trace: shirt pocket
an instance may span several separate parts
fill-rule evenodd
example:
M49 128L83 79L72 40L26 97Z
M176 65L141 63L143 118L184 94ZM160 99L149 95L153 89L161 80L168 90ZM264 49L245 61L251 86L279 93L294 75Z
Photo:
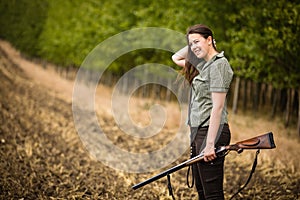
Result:
M209 77L206 75L199 75L195 77L193 81L192 86L194 92L194 96L193 100L196 100L208 94L206 93L209 92Z

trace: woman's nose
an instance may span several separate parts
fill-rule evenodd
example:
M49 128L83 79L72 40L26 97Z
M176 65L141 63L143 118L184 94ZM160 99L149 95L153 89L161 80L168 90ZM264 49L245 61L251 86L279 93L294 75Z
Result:
M190 47L192 51L193 50L197 48L195 47L197 47L195 43L192 43Z

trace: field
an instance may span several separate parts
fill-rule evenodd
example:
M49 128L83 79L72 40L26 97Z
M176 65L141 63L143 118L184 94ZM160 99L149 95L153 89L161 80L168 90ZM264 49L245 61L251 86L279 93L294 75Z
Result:
M187 159L189 155L188 150L173 163L162 169L149 173L130 173L109 167L91 156L83 144L75 128L72 110L72 94L74 82L63 78L57 74L50 64L45 70L41 64L26 60L6 42L0 40L0 124L0 199L148 199L171 199L168 195L166 179L162 179L137 190L132 191L131 186L148 178ZM279 119L270 120L267 116L258 114L254 117L252 113L240 113L233 115L230 111L230 125L232 133L232 142L250 138L270 131L274 133L275 141L277 148L270 150L262 150L258 158L258 166L248 186L234 199L299 199L300 193L299 150L300 146L298 136L293 128L285 129ZM130 102L130 113L132 120L146 126L150 121L148 110L153 103L161 103L168 114L165 126L160 133L150 140L134 140L129 142L130 137L124 135L115 122L110 109L110 99L111 89L101 85L97 89L97 94L102 98L96 98L96 110L99 122L105 131L110 133L107 137L120 147L134 152L151 151L159 148L168 143L175 134L179 119L180 112L176 103L164 102L153 102L153 100L132 98ZM224 191L228 200L247 179L256 151L246 151L241 154L233 152L226 157ZM172 183L176 199L197 199L195 189L189 189L186 185L186 169L172 174Z

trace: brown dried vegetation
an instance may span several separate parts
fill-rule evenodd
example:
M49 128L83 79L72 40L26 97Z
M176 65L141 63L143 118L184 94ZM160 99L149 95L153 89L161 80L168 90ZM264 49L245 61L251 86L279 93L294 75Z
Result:
M57 90L51 89L45 85L41 84L24 72L20 62L16 61L2 49L0 57L0 162L0 199L148 199L171 199L168 195L165 178L139 189L135 191L131 190L131 186L156 174L164 169L152 173L134 174L118 171L108 167L90 157L81 142L73 123L71 99L67 99ZM299 141L295 140L293 135L287 138L280 124L273 121L268 121L264 118L255 119L239 115L235 115L230 118L233 135L232 142L248 138L269 131L274 131L277 146L276 150L265 150L260 153L256 171L248 187L238 195L236 199L298 199L300 188L299 161ZM248 151L239 155L233 152L226 157L225 181L224 186L226 198L230 197L246 181L256 151ZM154 140L142 144L138 142L129 148L125 138L116 126L112 117L103 110L99 110L98 114L100 121L111 134L109 139L117 141L121 148L139 151L140 146L153 148ZM172 182L175 196L179 199L196 199L195 190L186 187L186 170L182 170L172 174ZM171 121L157 139L159 140L174 133L174 128L169 125ZM169 167L184 161L188 156L188 152ZM136 107L142 109L135 112L143 112L143 107L147 102L138 100L141 106ZM158 143L154 145L164 145L164 142Z

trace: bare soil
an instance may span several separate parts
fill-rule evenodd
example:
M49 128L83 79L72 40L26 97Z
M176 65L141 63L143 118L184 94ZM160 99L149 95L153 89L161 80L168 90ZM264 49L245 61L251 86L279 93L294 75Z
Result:
M55 66L48 64L44 69L42 64L24 59L8 42L0 41L0 169L0 199L148 199L169 199L165 178L134 191L130 188L135 184L144 180L162 171L163 169L150 173L139 174L122 172L109 167L91 157L81 141L75 128L72 111L72 96L74 81L63 78L55 72ZM250 138L270 131L274 133L277 148L272 150L264 150L260 153L256 170L248 186L234 199L299 199L300 192L299 151L300 146L298 136L293 128L285 129L279 119L270 119L263 115L254 115L247 113L239 113L235 115L230 114L230 123L232 134L232 142ZM99 123L112 133L109 138L116 141L124 149L139 149L143 147L145 151L160 147L165 144L164 140L169 140L174 134L180 115L176 104L168 102L161 102L172 117L168 117L165 127L156 139L161 142L148 141L146 142L128 143L127 139L117 127L110 110L110 95L113 89L100 85L97 90L103 98L97 99L97 114L99 118ZM255 151L248 151L241 154L231 153L226 157L224 188L226 199L230 198L246 180L250 171ZM196 191L186 186L186 169L172 174L172 182L176 199L197 199ZM149 123L148 107L154 100L133 98L130 110L133 119L138 123L145 124ZM168 167L171 167L187 159L189 155L188 149L185 154Z

